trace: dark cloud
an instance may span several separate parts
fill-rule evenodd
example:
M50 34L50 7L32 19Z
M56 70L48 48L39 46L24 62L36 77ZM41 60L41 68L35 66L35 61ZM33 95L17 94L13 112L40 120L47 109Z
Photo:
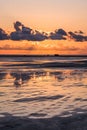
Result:
M54 32L51 32L49 38L53 40L66 40L67 33L62 29L59 29Z
M14 27L16 31L21 31L20 27L22 26L22 23L18 21L15 23L14 22Z
M63 36L67 36L67 34L63 29L59 29L55 31L57 35L58 34L63 35Z
M9 37L4 30L0 28L0 40L4 40L9 39Z
M73 33L73 32L69 32L70 38L76 41L77 42L82 42L87 41L87 36L85 36L84 37L83 32L79 32L79 33L77 32Z
M12 40L24 40L37 41L42 41L48 38L46 33L44 32L40 33L39 31L35 30L35 31L30 28L26 27L20 22L16 21L18 22L14 23L14 27L16 31L11 33L10 36Z
M74 33L79 34L84 34L84 32L80 30L79 31L75 31Z
M47 33L38 31L36 30L30 29L32 28L27 27L20 22L18 21L17 20L14 24L14 27L15 31L10 33L10 35L6 34L6 32L2 29L0 29L0 40L4 40L8 39L13 40L18 40L16 41L22 40L37 41L43 41L47 39L56 40L68 40L68 38L72 39L77 42L82 42L87 41L87 36L85 36L84 32L80 30L78 31L72 32L72 31L67 33L66 31L62 29L58 29L53 32L52 32L48 35Z
M21 22L17 21L18 22L14 23L14 27L16 31L11 33L11 35L10 33L11 40L23 40L38 41L42 41L47 39L58 40L66 40L67 33L62 29L55 30L55 32L51 32L49 37L48 34L44 32L40 32L36 30L35 31L30 28L24 26Z
M30 40L35 41L42 41L48 39L48 37L46 33L44 32L40 33L39 31L35 30L36 31L32 33L30 37Z
M22 26L22 30L21 30L23 34L29 34L29 35L34 31L30 28L26 27L23 25Z
M22 33L17 31L18 32L12 32L10 35L11 40L23 40L23 36Z

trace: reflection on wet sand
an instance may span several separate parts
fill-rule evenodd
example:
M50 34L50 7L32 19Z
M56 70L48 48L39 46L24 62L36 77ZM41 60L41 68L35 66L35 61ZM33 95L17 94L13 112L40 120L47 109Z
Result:
M66 84L71 78L71 83L73 79L74 80L76 81L77 79L79 82L84 81L84 83L86 82L87 84L86 80L87 76L86 78L87 70L79 70L81 69L77 70L57 70L53 69L55 70L44 70L40 71L38 70L34 70L30 71L32 70L22 71L12 71L4 72L0 72L0 80L1 82L4 78L4 80L7 79L5 80L13 79L13 83L15 87L19 87L24 85L22 84L26 84L32 79L38 79L38 80L42 78L46 78L45 77L47 78L48 75L49 79L51 77L55 79L56 80L58 80L58 82L64 82L65 79ZM72 82L75 84L77 83Z
M24 73L18 72L20 73L13 73L15 72L11 73L11 75L14 79L14 85L15 87L19 87L22 86L26 81L26 83L31 79L32 75L28 73Z
M11 72L10 74L14 79L14 86L18 87L21 86L26 83L30 81L28 80L31 80L31 78L39 77L44 75L45 76L46 76L46 72L37 72L39 71L35 72L33 71L31 72L18 72L14 73L16 72Z
M82 69L84 70L76 69L78 70L70 69L72 70L66 69L62 70L58 69L52 69L54 70L48 69L43 69L39 70L37 69L33 70L29 69L31 70L9 70L5 72L0 72L0 91L1 89L0 96L1 100L0 101L0 113L7 112L14 115L27 116L34 118L41 118L45 117L45 118L54 116L55 115L64 116L64 117L76 114L77 113L86 113L87 107L87 70ZM15 88L16 86L17 90Z
M87 130L87 58L65 57L11 57L3 57L5 58L1 58L0 67L0 130L18 130L27 129L34 130Z

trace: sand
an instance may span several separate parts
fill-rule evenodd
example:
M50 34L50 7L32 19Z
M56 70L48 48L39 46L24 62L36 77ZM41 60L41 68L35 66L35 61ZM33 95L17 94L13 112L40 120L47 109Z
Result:
M87 130L87 114L83 114L75 115L71 117L57 117L57 116L52 118L44 119L30 119L26 117L16 117L9 114L6 114L5 117L1 117L0 120L0 130Z

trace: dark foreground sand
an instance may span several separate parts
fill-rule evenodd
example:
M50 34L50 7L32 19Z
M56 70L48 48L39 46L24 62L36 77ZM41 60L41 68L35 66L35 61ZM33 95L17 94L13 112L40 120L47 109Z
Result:
M57 117L57 116L52 118L44 119L31 119L24 117L15 117L11 115L7 114L6 115L5 117L1 117L0 120L0 130L87 130L87 114L76 115L72 117Z

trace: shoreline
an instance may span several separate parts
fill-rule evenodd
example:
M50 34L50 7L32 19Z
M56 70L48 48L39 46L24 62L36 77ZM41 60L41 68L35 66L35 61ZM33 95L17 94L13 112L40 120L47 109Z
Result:
M87 57L87 55L61 55L57 54L51 55L35 55L21 54L0 54L0 57Z

